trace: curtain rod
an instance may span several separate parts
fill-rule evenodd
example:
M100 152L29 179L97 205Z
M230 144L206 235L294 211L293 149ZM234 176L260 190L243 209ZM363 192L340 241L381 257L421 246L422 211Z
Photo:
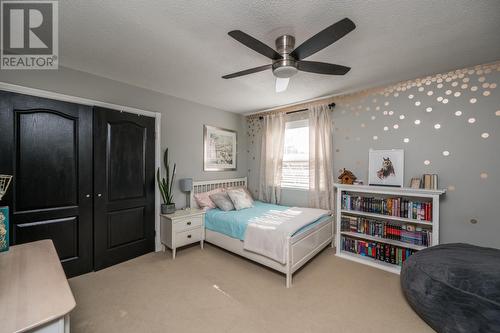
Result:
M309 110L308 108L304 108L304 109L295 110L293 111L285 112L285 114L292 114L300 112L308 111ZM328 104L328 107L330 110L334 108L336 104L332 102L333 103ZM263 119L263 116L260 116L259 118L260 120Z

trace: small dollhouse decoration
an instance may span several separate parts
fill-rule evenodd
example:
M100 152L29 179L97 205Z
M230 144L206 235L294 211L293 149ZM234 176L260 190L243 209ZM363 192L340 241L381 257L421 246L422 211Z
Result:
M344 168L339 172L341 173L338 178L340 180L341 184L347 184L352 185L357 178L352 172Z

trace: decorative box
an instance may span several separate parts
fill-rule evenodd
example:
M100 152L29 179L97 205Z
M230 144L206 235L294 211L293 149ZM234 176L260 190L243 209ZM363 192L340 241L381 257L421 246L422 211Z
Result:
M7 251L9 248L9 208L6 206L2 207L0 207L0 252Z

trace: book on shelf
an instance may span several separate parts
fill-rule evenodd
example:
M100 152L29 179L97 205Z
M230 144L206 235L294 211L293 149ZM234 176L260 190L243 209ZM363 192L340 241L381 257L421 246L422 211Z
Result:
M438 175L436 174L424 174L423 177L423 181L424 189L435 190L439 189L438 188Z
M381 261L395 265L401 266L407 258L416 252L416 250L399 247L394 245L367 241L342 236L341 241L341 250L363 256L369 257Z
M346 194L342 194L342 209L347 210L364 212L406 218L422 221L432 221L432 202L422 201L413 201L403 197L387 198L368 197Z
M432 245L432 230L428 228L424 228L420 226L416 226L410 223L401 224L360 217L348 216L341 216L341 232L351 232L391 240L396 240L405 243L422 246L428 246Z

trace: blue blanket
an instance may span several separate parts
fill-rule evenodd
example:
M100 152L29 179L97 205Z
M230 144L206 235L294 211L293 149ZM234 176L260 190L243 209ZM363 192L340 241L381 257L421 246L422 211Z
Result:
M247 227L248 224L252 218L261 216L272 210L283 211L291 207L265 203L258 201L254 201L254 207L237 211L235 210L225 212L219 209L211 209L206 212L205 219L205 225L206 229L221 233L230 237L235 238L240 240L244 240ZM297 231L295 234L303 232L326 220L330 217L328 215L317 220Z

